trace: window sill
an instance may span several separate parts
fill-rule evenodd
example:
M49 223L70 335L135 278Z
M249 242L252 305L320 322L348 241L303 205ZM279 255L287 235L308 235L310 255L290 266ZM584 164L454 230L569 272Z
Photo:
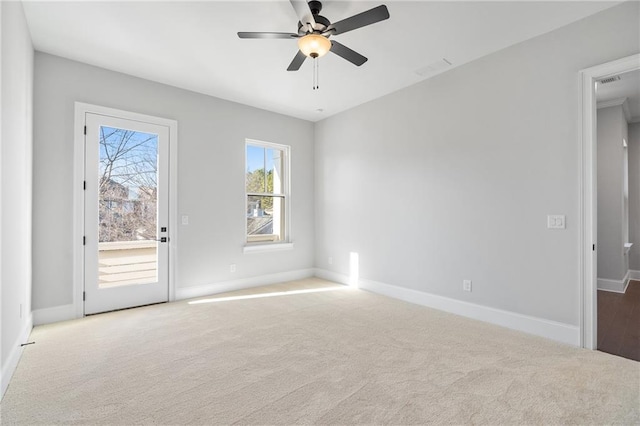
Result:
M248 253L265 252L276 251L289 250L293 249L294 245L291 241L288 243L281 243L259 244L255 244L245 245L243 248L243 253Z

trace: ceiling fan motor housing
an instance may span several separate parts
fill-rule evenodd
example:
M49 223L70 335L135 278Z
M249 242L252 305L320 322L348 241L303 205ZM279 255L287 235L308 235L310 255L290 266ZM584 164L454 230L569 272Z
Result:
M322 3L316 0L312 0L307 3L315 21L315 25L313 25L313 32L318 33L324 33L331 23L326 17L319 15L319 14L322 9ZM310 32L307 30L307 23L298 22L298 35L305 35Z
M313 27L315 33L321 33L325 32L331 23L328 19L323 16L319 15L314 15L315 24ZM302 22L298 22L298 35L305 35L308 33L307 28L307 24L303 24Z

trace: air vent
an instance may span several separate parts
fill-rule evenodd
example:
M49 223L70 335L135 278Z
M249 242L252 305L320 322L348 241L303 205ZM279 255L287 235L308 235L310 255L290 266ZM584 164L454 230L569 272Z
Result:
M609 77L602 79L598 81L601 84L606 84L621 80L620 76L616 76L618 75L610 77Z

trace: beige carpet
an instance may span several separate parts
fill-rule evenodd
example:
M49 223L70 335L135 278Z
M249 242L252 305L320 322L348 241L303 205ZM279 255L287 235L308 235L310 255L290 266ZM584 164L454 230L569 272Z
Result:
M184 301L123 311L35 328L31 337L37 343L27 347L2 404L2 424L310 424L640 424L640 363L602 353L573 348L535 337L365 292L341 288L328 291L195 304ZM264 292L335 286L327 281L312 279L259 289Z

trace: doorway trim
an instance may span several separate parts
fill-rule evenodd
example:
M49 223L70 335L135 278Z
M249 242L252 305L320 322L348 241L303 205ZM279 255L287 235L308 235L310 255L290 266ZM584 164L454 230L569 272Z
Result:
M84 282L84 251L82 242L84 234L84 210L85 150L85 139L84 130L86 113L91 113L150 123L169 127L169 230L168 234L169 254L168 276L169 286L169 301L175 301L175 282L177 275L177 228L178 224L177 183L177 146L178 124L176 120L163 118L106 107L79 102L75 102L74 125L73 218L73 304L76 318L84 317L84 304L83 300Z
M596 101L595 84L597 80L619 74L640 69L640 54L635 54L624 58L581 70L582 88L582 114L581 154L582 160L581 170L580 241L580 337L581 347L593 350L597 349L597 190Z

